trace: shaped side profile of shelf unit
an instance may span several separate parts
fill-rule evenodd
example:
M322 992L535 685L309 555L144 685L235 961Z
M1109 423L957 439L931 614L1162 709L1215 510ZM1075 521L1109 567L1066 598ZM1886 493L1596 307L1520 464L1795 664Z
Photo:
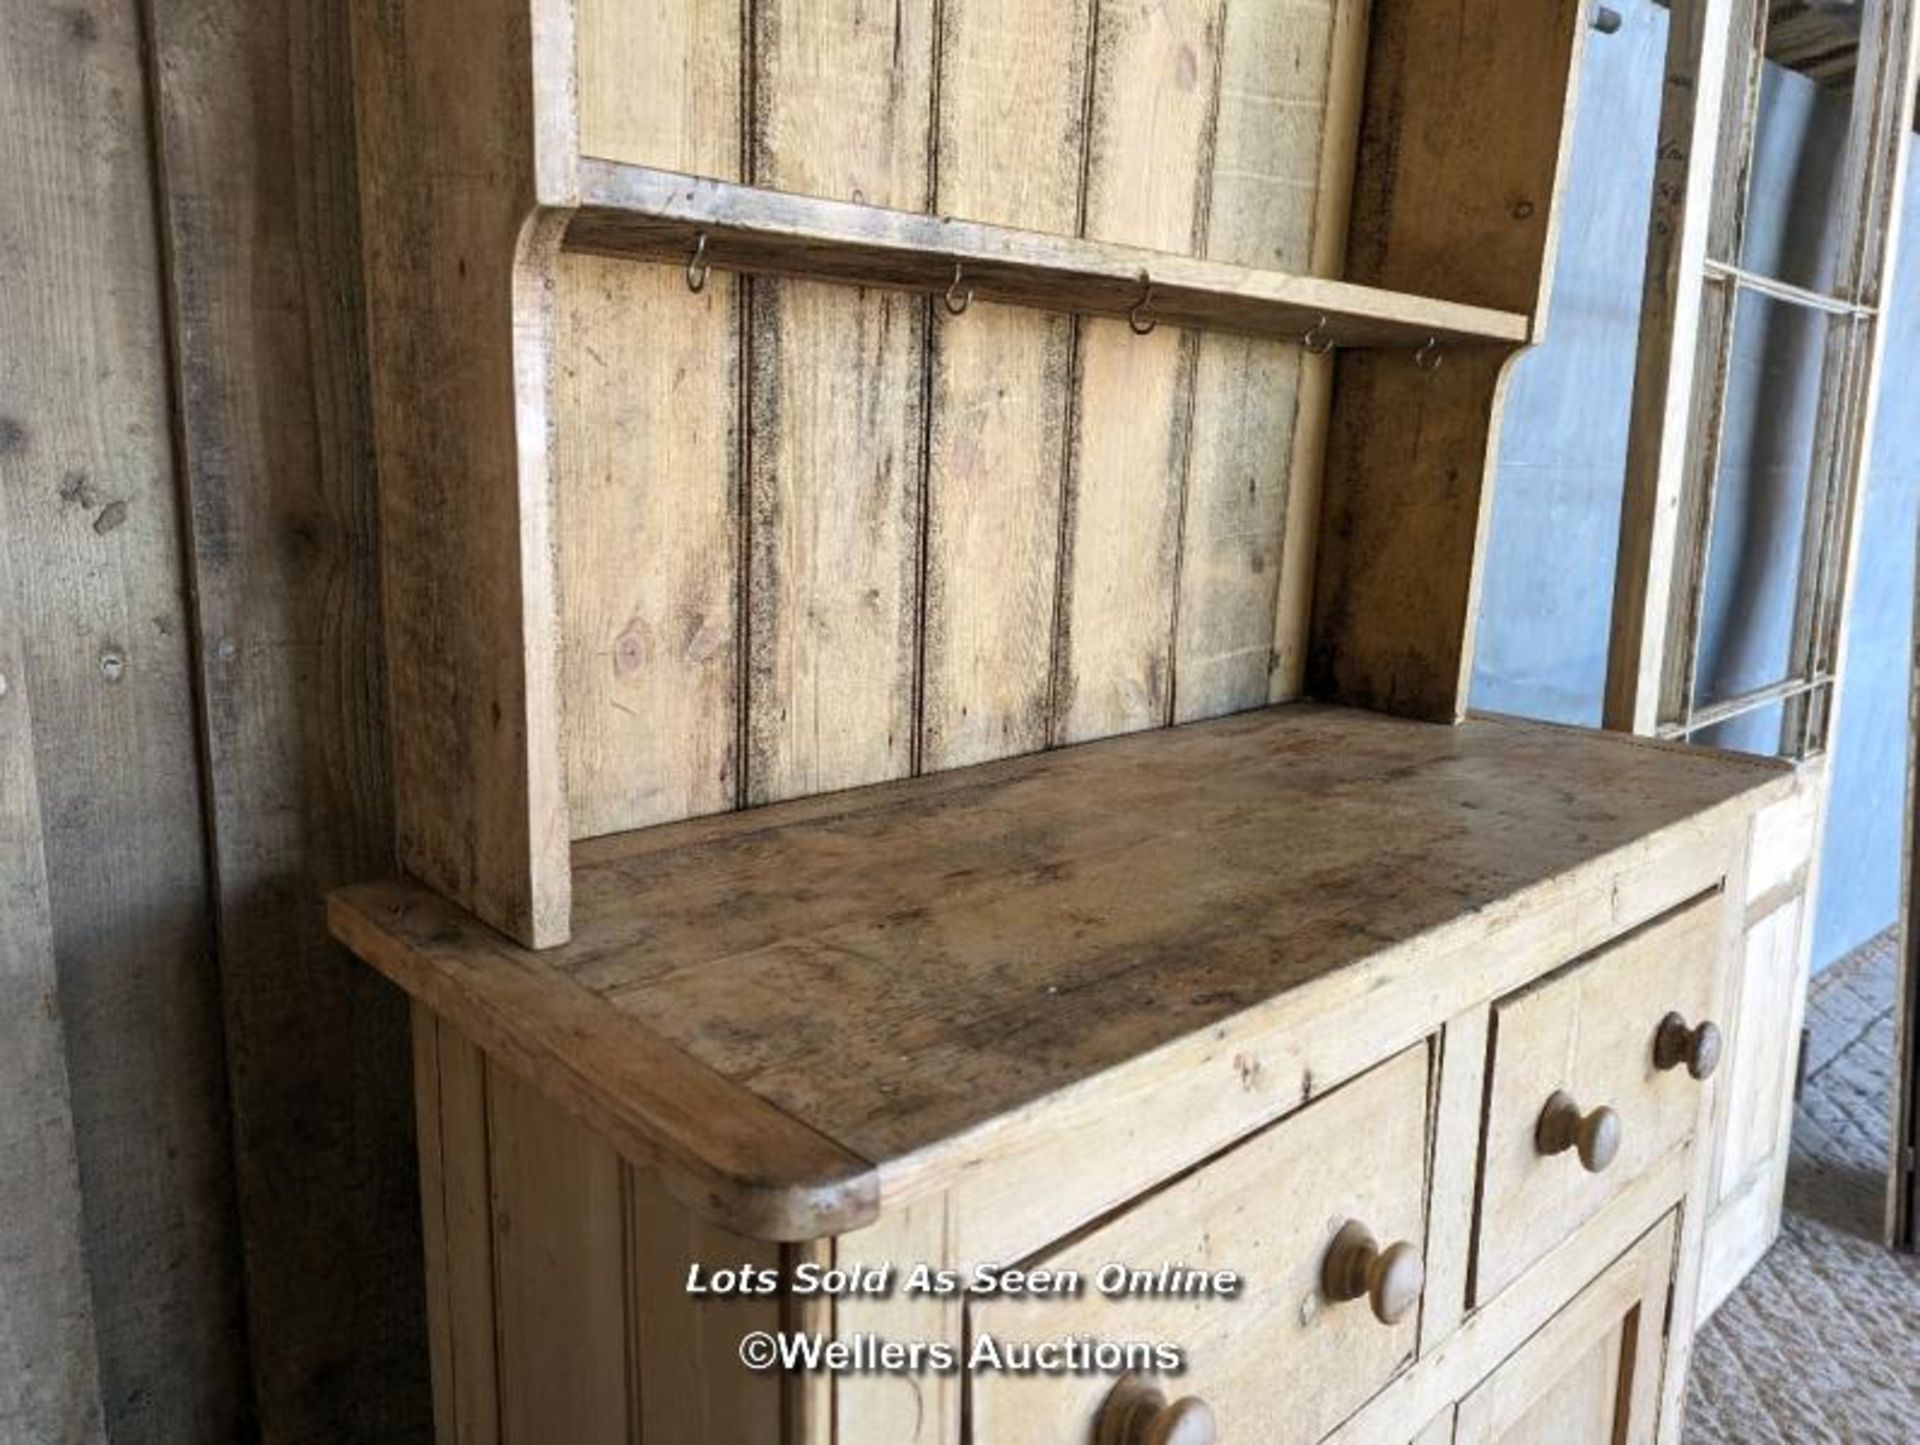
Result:
M705 236L702 266L941 294L955 283L982 301L1336 344L1324 452L1315 455L1319 520L1303 680L1310 696L1450 724L1463 714L1499 400L1511 360L1541 332L1584 14L1577 0L1473 0L1463 7L1380 0L1370 7L1343 280L1281 273L1097 241L796 195L591 157L581 151L580 92L587 51L573 0L356 0L354 34L400 861L408 871L524 945L547 948L569 938L573 827L567 792L555 503L556 270L567 249L686 266Z

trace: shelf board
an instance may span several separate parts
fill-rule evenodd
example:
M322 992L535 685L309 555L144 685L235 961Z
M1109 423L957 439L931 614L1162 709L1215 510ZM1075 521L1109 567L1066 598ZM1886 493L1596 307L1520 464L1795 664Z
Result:
M1162 324L1297 340L1325 320L1321 334L1344 348L1419 348L1431 338L1443 345L1525 343L1531 330L1528 316L1314 277L1287 274L1102 242L778 192L589 158L580 168L581 201L565 240L571 250L688 263L702 234L708 239L704 259L715 268L924 292L946 292L957 264L977 300L1123 318L1142 300L1145 276L1152 285L1151 317Z

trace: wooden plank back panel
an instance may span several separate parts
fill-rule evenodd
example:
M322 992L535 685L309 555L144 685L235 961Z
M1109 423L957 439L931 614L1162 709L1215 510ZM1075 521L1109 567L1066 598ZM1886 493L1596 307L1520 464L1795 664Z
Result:
M1471 0L1448 6L1378 0L1371 16L1367 89L1349 230L1347 279L1383 286L1411 284L1429 293L1529 312L1539 333L1551 273L1556 188L1563 173L1585 11L1575 0ZM1348 353L1339 360L1320 534L1307 685L1317 696L1439 721L1455 721L1464 710L1494 450L1509 347L1475 347L1419 358L1382 352Z
M575 0L579 66L580 150L586 156L639 161L670 170L736 180L742 173L741 125L743 6L739 0Z
M1053 739L1065 743L1164 725L1171 717L1173 628L1196 336L1166 327L1140 337L1129 322L1081 320L1063 556ZM1199 248L1206 226L1204 177L1210 162L1222 8L1211 0L1181 0L1154 8L1107 0L1097 8L1083 230L1088 237L1187 253Z
M562 438L569 786L578 838L744 803L756 804L1232 711L1301 694L1332 366L1288 342L1193 334L982 304L956 317L938 302L799 281L714 279L696 304L665 273L634 282L619 262L593 262L594 291L568 304L561 365L573 426L601 427L603 438ZM1360 0L1195 0L1142 10L1096 0L1054 0L1044 26L1007 0L918 0L894 17L856 0L770 0L747 7L744 33L724 16L660 29L673 96L627 102L617 57L639 45L645 6L592 0L581 10L582 114L590 148L619 159L732 175L742 146L753 184L1325 275L1342 270L1369 30ZM1487 429L1467 423L1426 503L1440 525L1476 510ZM1425 450L1421 432L1393 432L1337 459L1364 480ZM1416 654L1445 649L1470 600L1456 589L1434 606ZM1495 377L1462 387L1457 374L1417 398L1486 412ZM728 469L743 476L737 554L726 556ZM1337 504L1365 521L1383 499L1354 482ZM721 331L729 283L746 296L744 333ZM673 537L668 554L628 561L637 538ZM738 74L689 50L735 50ZM720 620L732 588L738 650ZM1385 44L1411 44L1404 19Z
M1301 387L1303 364L1325 369L1292 343L1208 333L1198 341L1175 645L1174 715L1177 722L1207 717L1296 696L1299 680L1278 674L1282 648L1276 640L1287 532L1302 522L1293 506L1297 482L1318 470L1318 458L1296 452L1296 428L1325 428L1326 389ZM1324 174L1325 151L1340 152L1337 169L1351 167L1352 135L1342 134L1336 100L1354 85L1353 0L1239 0L1226 8L1205 252L1208 258L1289 271L1334 274L1339 253L1326 254L1322 235L1339 226L1323 211Z
M749 456L746 801L762 803L904 776L911 771L918 611L922 428L919 423L927 305L917 298L800 281L754 280L749 348Z
M748 372L749 463L747 801L764 802L906 775L912 767L923 445L921 402L927 304L919 298L797 281L752 282ZM749 130L754 183L890 207L921 208L927 197L933 34L933 0L881 5L872 0L771 0L755 8Z
M740 791L741 385L745 284L716 271L696 295L681 268L609 262L568 253L558 260L555 467L561 577L565 750L572 836L590 837L733 807ZM672 169L736 180L743 176L743 6L718 0L580 0L581 150L590 155L645 155Z
M589 837L731 808L738 788L740 457L738 422L741 282L717 272L696 296L678 268L567 255L558 268L558 528L563 587L563 687L568 785L574 836Z
M957 317L936 309L930 362L926 565L920 760L926 770L958 766L1043 747L1047 741L1061 501L1074 331L1070 316L982 304ZM1085 89L1092 30L1092 0L1064 4L1057 24L1035 27L1022 0L948 0L941 10L936 210L1057 234L1077 233L1085 134Z

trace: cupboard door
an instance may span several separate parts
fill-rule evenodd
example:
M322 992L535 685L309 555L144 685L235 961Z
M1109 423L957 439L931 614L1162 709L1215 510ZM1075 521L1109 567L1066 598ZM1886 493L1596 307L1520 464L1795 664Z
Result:
M1674 1254L1675 1218L1671 1213L1514 1353L1459 1405L1454 1445L1632 1445L1655 1440L1657 1434L1664 1341L1663 1327Z

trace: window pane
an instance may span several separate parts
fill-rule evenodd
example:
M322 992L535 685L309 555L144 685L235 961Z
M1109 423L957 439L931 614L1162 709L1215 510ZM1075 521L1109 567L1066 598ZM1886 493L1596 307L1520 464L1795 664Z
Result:
M1744 270L1807 289L1832 294L1840 252L1847 150L1853 96L1850 70L1841 84L1821 83L1769 60L1764 69L1748 189L1747 215L1739 264Z
M1793 667L1792 638L1806 534L1824 355L1832 317L1757 293L1743 292L1737 300L1704 592L1694 698L1696 710L1784 681Z

